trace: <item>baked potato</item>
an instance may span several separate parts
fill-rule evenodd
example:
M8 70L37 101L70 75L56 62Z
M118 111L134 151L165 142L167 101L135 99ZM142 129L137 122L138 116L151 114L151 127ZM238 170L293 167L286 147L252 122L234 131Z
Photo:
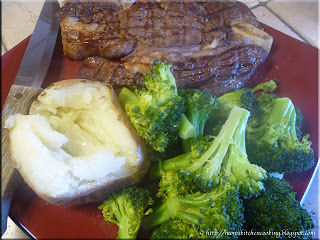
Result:
M53 204L80 204L103 200L109 194L115 190L135 184L143 177L149 166L146 151L146 146L144 142L138 135L123 111L111 86L100 82L81 79L73 79L56 82L44 90L32 104L28 115L14 115L7 118L5 125L9 132L12 161L26 182L41 198Z

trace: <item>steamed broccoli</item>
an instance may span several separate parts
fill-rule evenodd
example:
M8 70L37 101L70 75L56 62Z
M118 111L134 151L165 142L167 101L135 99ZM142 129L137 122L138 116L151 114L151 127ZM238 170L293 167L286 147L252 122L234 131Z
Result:
M262 94L257 98L257 101L252 110L253 113L262 114L270 111L273 105L274 100L278 98L275 94L264 93L260 93Z
M275 79L273 80L271 80L267 82L261 83L260 83L252 89L254 93L260 90L264 91L265 92L270 93L274 91L277 87L277 84Z
M184 112L184 100L178 94L175 79L170 70L172 64L165 64L157 60L154 60L151 73L145 75L144 80L145 88L140 89L136 89L134 93L127 88L123 88L119 95L119 100L122 106L125 110L132 124L135 128L140 136L142 136L156 151L163 152L166 150L167 146L177 142L179 138L178 133L182 120L182 115Z
M196 158L200 158L200 157L211 145L214 138L213 136L207 135L200 138L194 139L191 140L191 152L193 157Z
M248 122L247 129L247 151L250 162L254 163L262 167L268 171L281 173L290 172L299 172L311 168L314 163L314 156L313 151L310 147L311 143L308 139L309 135L307 134L299 141L300 128L297 133L297 128L300 127L302 116L299 110L298 113L298 124L297 121L297 114L296 109L292 102L289 98L277 98L275 95L265 94L258 97L258 109L255 110Z
M195 128L185 115L186 114L182 114L182 122L179 128L179 136L180 138L185 140L189 138L194 138L196 130Z
M246 221L244 227L245 229L257 232L269 232L270 230L274 232L281 232L285 230L292 233L305 232L309 231L314 227L313 224L312 219L306 210L301 207L299 202L295 198L295 193L291 191L292 187L285 181L269 176L265 181L265 185L266 191L257 197L250 199L244 201L245 213L245 217ZM258 236L254 236L254 240L258 238L262 239L286 239L290 237L283 235L271 236L266 235ZM303 239L310 238L311 235L307 236L298 236L294 239Z
M190 137L185 137L187 138L182 137L182 145L185 152L191 151L192 141L195 139L201 139L203 136L204 128L205 124L213 110L217 107L217 101L210 92L206 91L202 91L198 89L182 89L177 92L184 100L186 109L184 114L186 118L183 119L183 122L179 130L179 136L188 136L186 129L190 130L193 127L185 127L185 124L191 124L194 128L194 134Z
M169 220L165 222L155 229L152 234L151 239L162 239L160 240L167 239L186 239L195 238L199 239L201 236L195 226L185 221L178 219L169 219Z
M114 193L102 203L97 207L102 211L105 221L108 221L117 224L119 228L118 235L118 239L135 239L140 228L142 219L146 215L153 211L151 209L147 210L148 207L154 203L149 191L145 189L141 188L133 187L123 189L119 192Z
M184 172L179 170L171 169L163 174L160 180L159 185L159 189L157 195L157 197L165 198L165 199L173 196L189 194L194 183L194 179L185 174Z
M235 106L241 108L251 111L253 103L256 101L253 95L252 89L244 88L233 92L227 93L223 95L218 98L218 108L213 111L211 116L208 120L205 129L205 133L210 134L217 135L230 114L230 112Z
M243 88L236 91L227 93L216 99L219 101L218 108L213 111L211 116L206 127L206 132L211 132L213 128L213 134L218 134L222 126L226 120L229 114L233 107L243 108L251 112L256 107L257 101L253 94L254 93L260 90L267 92L272 92L277 86L275 81L272 80L267 82L258 84L257 86L252 89L250 88Z
M278 98L276 95L272 94L262 93L257 99L256 103L252 111L254 118L255 121L260 120L259 116L263 118L271 111L273 104L274 100ZM299 108L295 106L296 118L296 123L295 125L297 137L300 141L302 136L301 127L303 116ZM249 124L251 124L250 120L252 119L249 119Z
M171 219L179 219L189 224L199 232L220 232L223 230L235 232L240 230L244 222L243 208L242 201L239 196L239 190L227 181L221 181L219 186L206 193L202 193L198 192L190 195L181 196L181 195L170 197L156 205L154 212L144 218L143 223L143 227L147 229L151 229L160 225ZM180 231L176 234L180 235Z
M217 184L223 176L239 187L243 197L249 197L257 194L265 188L261 182L266 176L266 171L262 168L249 162L247 158L245 142L245 130L249 114L247 110L236 107L234 107L218 135L212 142L206 151L198 158L194 158L191 152L180 155L173 158L162 161L152 165L149 172L150 176L154 178L160 177L166 172L170 170L178 170L193 181L188 180L186 186L187 190L190 182L194 182L191 190L204 192L208 191Z
M302 124L303 116L300 109L296 106L295 105L296 119L296 133L298 140L301 140L302 137L302 133L301 128Z
M309 134L302 137L301 128L301 122L303 117L299 109L292 104L286 97L286 102L282 101L275 95L270 93L277 87L275 80L259 84L252 89L246 88L225 94L218 98L219 104L219 109L213 111L212 116L206 129L210 128L213 129L213 135L218 134L232 107L236 106L244 108L251 112L251 116L248 121L246 134L247 150L249 161L258 165L271 172L277 172L281 173L288 172L297 172L309 169L314 163L314 157L312 149L310 147L311 143L308 139ZM253 93L260 90L265 91L257 98L253 97Z
M219 115L217 117L221 119L223 118L226 119L233 108L235 106L240 107L238 108L243 108L249 111L251 110L254 100L253 93L252 89L248 88L243 88L236 91L227 93L223 95L218 98L219 104L219 108L215 112L215 114Z

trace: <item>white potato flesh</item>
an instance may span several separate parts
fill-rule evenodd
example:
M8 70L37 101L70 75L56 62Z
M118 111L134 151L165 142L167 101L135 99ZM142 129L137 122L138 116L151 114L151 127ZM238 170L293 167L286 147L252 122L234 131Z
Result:
M11 145L13 150L11 155L16 161L17 167L23 176L27 176L30 183L35 186L38 192L54 197L74 194L80 186L80 182L98 181L105 181L107 177L117 173L121 175L121 168L125 163L124 157L115 157L112 151L108 150L101 150L91 154L81 157L73 157L61 148L68 140L66 136L54 130L46 118L39 115L15 115L9 117L6 121L6 127L10 133Z
M119 113L112 104L112 94L109 88L103 85L91 84L84 82L79 82L76 84L59 88L52 87L46 90L45 94L38 97L38 102L32 105L30 110L30 114L39 114L47 117L55 130L66 135L68 140L64 147L67 152L74 156L82 156L103 149L112 149L115 155L122 155L127 156L127 164L136 166L138 161L136 145L134 141L130 136L128 128L119 121Z
M76 195L93 187L102 185L119 177L129 176L137 167L141 158L141 149L135 139L133 139L129 129L120 119L123 118L113 101L112 89L102 84L96 84L81 81L74 84L57 87L53 86L46 89L31 106L30 115L13 115L6 119L5 126L9 132L12 156L17 168L30 185L39 193L52 197L66 197Z

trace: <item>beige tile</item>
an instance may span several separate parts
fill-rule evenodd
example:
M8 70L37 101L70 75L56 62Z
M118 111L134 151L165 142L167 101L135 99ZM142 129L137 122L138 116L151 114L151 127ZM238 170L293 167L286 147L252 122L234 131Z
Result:
M8 220L7 229L6 231L2 236L1 238L4 239L31 239L13 222L9 217Z
M19 43L31 34L33 31L44 2L45 1L33 1L29 2L19 0L21 1L4 1L2 4L2 39L6 46L8 50L9 50Z
M287 26L273 13L265 7L261 6L258 7L253 9L252 11L258 19L261 22L284 33L301 41L303 41L302 39Z
M284 21L289 25L304 38L313 45L318 47L318 3L309 1L303 2L273 1L272 1L266 5L270 9L275 13Z
M32 34L42 8L43 4L45 0L2 0L2 35L2 39L6 46L8 51L15 46L31 34ZM58 0L59 4L61 5L63 0Z
M7 50L4 44L3 43L2 41L1 48L1 56L5 54L7 51Z
M257 0L237 0L244 3L250 8L251 8L259 4L259 1Z

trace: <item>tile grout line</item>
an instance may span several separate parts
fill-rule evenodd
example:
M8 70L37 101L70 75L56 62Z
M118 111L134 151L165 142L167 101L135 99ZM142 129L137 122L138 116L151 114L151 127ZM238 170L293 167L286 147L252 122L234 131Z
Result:
M287 23L279 16L274 12L266 5L266 8L272 12L273 14L277 16L279 20L280 20L289 28L297 35L305 42L313 46L309 41L298 32L290 25Z
M265 7L267 9L277 18L283 23L292 31L306 43L312 46L314 46L307 40L298 32L291 26L287 23L277 14L270 9L267 5L270 1L266 1L268 2L259 2L259 4L251 8L251 10L260 6Z

